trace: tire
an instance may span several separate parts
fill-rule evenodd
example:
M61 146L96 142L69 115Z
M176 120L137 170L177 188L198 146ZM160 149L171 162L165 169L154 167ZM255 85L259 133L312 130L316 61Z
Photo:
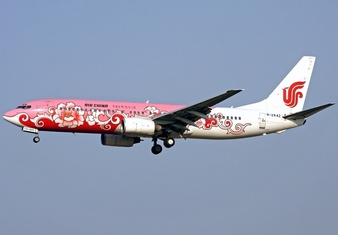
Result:
M33 138L33 142L36 143L38 143L40 140L41 139L37 136Z
M151 148L152 153L156 155L162 152L162 146L157 144L155 145Z
M164 145L166 148L170 148L175 145L175 140L172 138L166 138L168 139L164 140Z

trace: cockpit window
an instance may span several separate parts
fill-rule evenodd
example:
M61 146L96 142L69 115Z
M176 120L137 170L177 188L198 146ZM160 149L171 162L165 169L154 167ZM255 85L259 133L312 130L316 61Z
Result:
M31 108L31 105L21 105L16 108L18 109L27 109Z

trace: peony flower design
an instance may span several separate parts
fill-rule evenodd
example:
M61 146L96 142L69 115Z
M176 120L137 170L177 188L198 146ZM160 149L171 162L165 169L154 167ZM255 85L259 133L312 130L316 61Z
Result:
M102 111L97 110L93 109L92 109L87 112L86 122L91 126L95 125L97 123L101 123L102 125L103 121L102 124L99 119L100 114L101 115L104 115L104 112Z
M84 111L78 106L71 102L65 103L67 104L60 103L55 111L55 114L53 115L53 119L58 125L60 127L76 128L84 123L84 119L83 114L84 116Z

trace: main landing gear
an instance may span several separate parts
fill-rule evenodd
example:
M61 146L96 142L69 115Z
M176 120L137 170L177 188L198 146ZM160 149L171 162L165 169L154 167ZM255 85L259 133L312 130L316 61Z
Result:
M167 148L171 148L173 145L174 147L175 141L173 138L168 138L163 141L165 142L163 142L165 147Z
M162 152L162 146L158 144L157 143L157 138L154 138L153 140L154 144L152 148L151 149L152 153L156 155ZM175 145L175 140L173 138L169 137L163 140L163 144L166 148L170 148Z
M156 155L162 152L162 146L158 144L154 144L152 148L151 149L152 153Z

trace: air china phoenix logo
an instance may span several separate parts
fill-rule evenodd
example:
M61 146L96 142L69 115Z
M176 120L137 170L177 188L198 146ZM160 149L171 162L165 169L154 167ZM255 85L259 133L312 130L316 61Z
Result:
M289 88L284 88L283 91L283 100L286 106L293 108L293 107L297 106L298 102L298 99L303 97L303 93L300 91L299 90L303 88L305 83L305 81L301 82L296 82L292 84Z

